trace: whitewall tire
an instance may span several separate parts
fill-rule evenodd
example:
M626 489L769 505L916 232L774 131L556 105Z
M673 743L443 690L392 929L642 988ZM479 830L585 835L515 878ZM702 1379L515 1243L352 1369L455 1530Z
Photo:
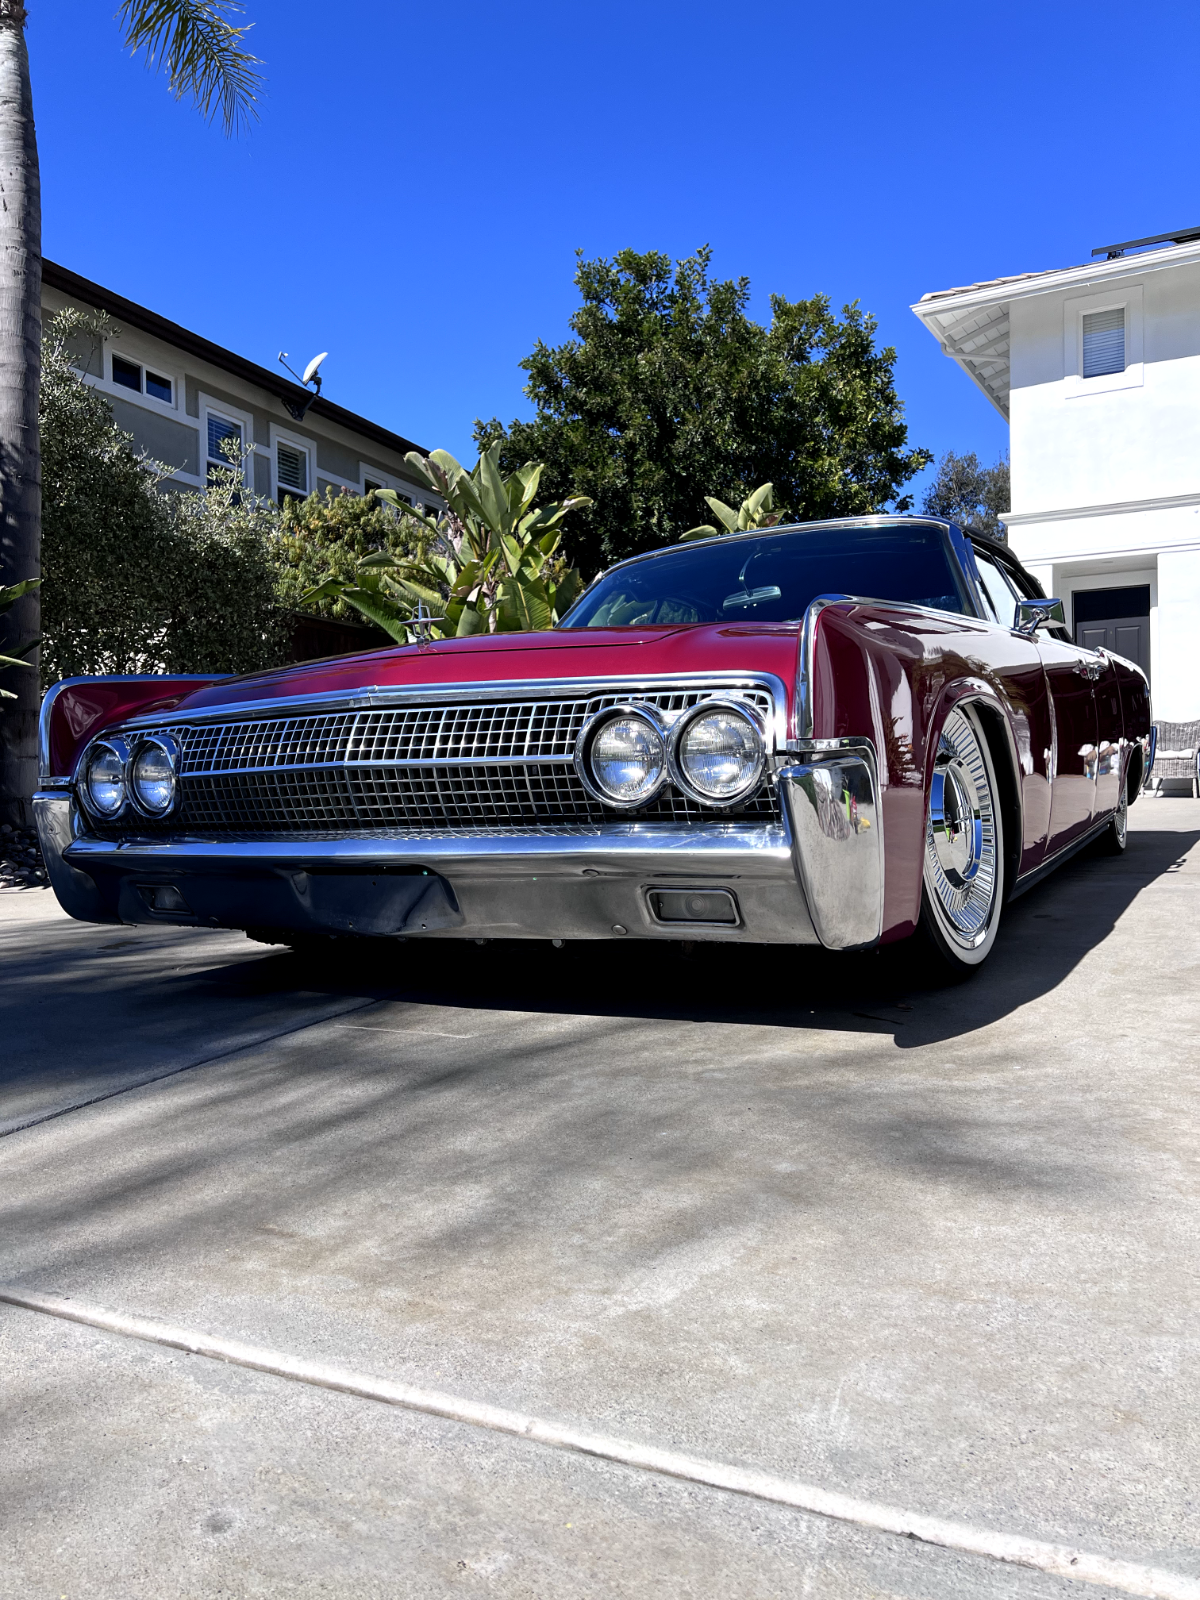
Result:
M964 972L981 964L990 952L997 933L1004 890L1004 844L999 792L990 751L975 708L967 706L952 709L943 726L927 798L921 927L936 954L953 970Z
M1127 774L1122 784L1119 803L1112 815L1107 828L1101 836L1101 849L1104 854L1121 855L1125 852L1128 839L1128 812L1129 804Z

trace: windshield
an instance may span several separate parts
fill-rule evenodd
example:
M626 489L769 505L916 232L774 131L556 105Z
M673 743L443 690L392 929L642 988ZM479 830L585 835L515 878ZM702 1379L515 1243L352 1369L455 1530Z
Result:
M672 550L615 570L597 581L558 626L569 628L635 626L743 621L798 621L815 596L840 593L912 603L940 610L973 614L963 592L942 530L917 524L769 532L752 539L725 539Z

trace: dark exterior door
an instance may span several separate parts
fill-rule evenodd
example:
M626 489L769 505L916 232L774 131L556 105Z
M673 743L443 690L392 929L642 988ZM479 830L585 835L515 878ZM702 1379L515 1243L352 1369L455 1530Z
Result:
M1076 591L1072 598L1074 637L1077 643L1089 649L1106 649L1136 663L1150 676L1150 590L1148 584L1124 588Z
M1054 712L1055 735L1053 740L1049 856L1061 849L1090 827L1096 808L1098 718L1095 694L1096 682L1110 664L1092 653L1041 634L1038 642Z

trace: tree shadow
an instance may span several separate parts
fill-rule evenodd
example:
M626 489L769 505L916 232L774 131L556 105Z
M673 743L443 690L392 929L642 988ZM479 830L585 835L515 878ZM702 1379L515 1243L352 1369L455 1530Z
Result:
M342 945L318 956L289 953L208 974L206 981L225 986L248 983L262 990L299 984L336 993L476 1009L732 1023L890 1035L899 1048L911 1048L973 1032L1050 992L1109 934L1140 892L1159 877L1178 871L1200 832L1144 829L1132 834L1124 857L1102 855L1092 846L1006 908L995 947L984 966L962 979L945 974L918 939L859 954L837 954L811 947L580 941L556 949L547 941L494 941L485 947L446 941Z
M241 959L242 946L220 938L201 968L162 978L152 1010L204 1032L205 995L281 998L294 1023L265 1049L249 1048L221 1070L187 1075L188 1092L124 1101L127 1119L97 1116L59 1121L53 1142L14 1142L0 1205L6 1276L83 1287L92 1273L118 1270L141 1282L163 1262L226 1263L244 1296L336 1282L352 1314L378 1304L400 1317L397 1284L444 1307L505 1304L506 1282L527 1282L549 1260L553 1291L585 1330L656 1302L657 1285L702 1263L753 1255L763 1237L842 1238L848 1208L868 1206L857 1239L880 1236L897 1262L928 1246L926 1211L895 1204L874 1213L872 1195L928 1190L992 1198L1007 1216L1038 1196L1056 1216L1100 1197L1115 1209L1138 1183L1111 1111L1070 1090L1014 1100L988 1048L964 1071L898 1070L895 1050L966 1036L1051 991L1105 938L1142 889L1178 867L1200 832L1139 831L1122 859L1082 856L1009 908L993 958L966 983L946 983L911 949L845 958L807 949L600 943L553 948L547 943L348 945L339 963L268 952ZM314 997L342 1004L337 1019L302 1014ZM741 1024L737 1038L704 1033L706 1024ZM351 1015L352 1002L387 1001L385 1010ZM849 1049L829 1033L860 1036ZM762 1029L790 1030L781 1045Z

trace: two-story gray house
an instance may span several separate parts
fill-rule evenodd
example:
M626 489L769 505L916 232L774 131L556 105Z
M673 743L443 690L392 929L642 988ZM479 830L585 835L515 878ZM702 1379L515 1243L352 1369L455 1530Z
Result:
M436 499L406 476L405 452L422 449L411 441L306 390L279 371L264 368L53 262L43 261L43 319L68 306L105 314L117 332L80 358L93 385L109 399L117 425L132 435L137 446L172 469L164 487L202 489L212 469L229 465L222 444L231 439L243 453L248 486L261 496L279 500L330 487L362 494L374 488L392 488L417 505L436 506Z

